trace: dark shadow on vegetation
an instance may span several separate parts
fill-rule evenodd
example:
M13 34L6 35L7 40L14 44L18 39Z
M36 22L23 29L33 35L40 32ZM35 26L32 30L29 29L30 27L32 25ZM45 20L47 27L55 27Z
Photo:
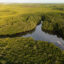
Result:
M48 33L51 35L57 35L57 37L64 39L64 37L61 35L63 34L57 31L50 31L42 29L43 32Z
M24 35L33 33L35 30L35 29L32 30L24 32L17 33L9 35L10 34L4 35L0 35L0 38L5 38L10 37L11 38L16 37L20 37Z

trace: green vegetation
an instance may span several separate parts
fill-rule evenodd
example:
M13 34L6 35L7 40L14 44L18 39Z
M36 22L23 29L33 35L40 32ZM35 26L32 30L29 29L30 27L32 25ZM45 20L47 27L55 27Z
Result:
M51 43L40 41L35 41L31 38L7 38L3 39L0 39L0 64L64 64L64 56L63 51L62 51L57 47Z
M2 25L0 25L0 35L5 35L10 34L8 35L13 34L23 32L29 31L35 28L38 23L40 22L41 18L38 14L38 16L36 15L29 14L27 15L22 15L14 17L7 18L5 21L6 24Z
M45 5L41 4L1 4L0 7L0 35L9 35L18 33L23 32L29 31L34 29L38 23L42 20L42 17L45 13L47 15L49 13L54 13L52 12L57 13L64 13L62 9L62 11L60 10L54 9L54 10L52 9L60 6L64 6L64 5L47 5L43 4Z
M42 28L44 31L51 32L58 35L59 36L60 36L64 38L64 7L63 9L64 5L63 4L59 5L58 3L57 5L51 4L0 4L0 36L5 35L14 35L14 34L26 32L34 29L35 28L37 24L39 24L42 19L43 21ZM16 38L6 38L4 39L0 38L0 64L64 64L64 51L63 51L59 48L54 45L54 44L42 41L36 41L29 37L30 38L25 38L20 37Z
M45 18L43 24L42 25L42 29L45 31L56 34L59 36L63 37L64 39L64 14L62 13L49 13L44 15L46 16L43 18Z

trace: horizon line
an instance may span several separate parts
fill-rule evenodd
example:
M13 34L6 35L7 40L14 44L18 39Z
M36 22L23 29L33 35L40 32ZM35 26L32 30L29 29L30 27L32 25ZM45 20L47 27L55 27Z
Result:
M30 3L35 4L64 4L64 2L59 3L57 2L48 2L50 3L41 2L43 3L39 2L0 2L0 4L17 4L15 3L22 4L32 4Z

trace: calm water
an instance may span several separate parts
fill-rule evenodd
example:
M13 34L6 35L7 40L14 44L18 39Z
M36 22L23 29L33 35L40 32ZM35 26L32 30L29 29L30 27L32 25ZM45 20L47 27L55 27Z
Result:
M39 40L44 41L52 42L59 47L63 49L64 49L64 40L63 39L56 36L57 35L52 35L43 31L42 30L41 28L42 24L41 24L37 25L37 26L34 31L30 33L30 32L24 35L21 36L24 37L31 37L35 40Z

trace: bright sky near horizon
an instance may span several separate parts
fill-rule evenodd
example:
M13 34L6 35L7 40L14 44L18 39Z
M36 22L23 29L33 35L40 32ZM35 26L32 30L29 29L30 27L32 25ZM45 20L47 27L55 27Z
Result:
M0 0L0 2L9 3L64 3L64 0Z

